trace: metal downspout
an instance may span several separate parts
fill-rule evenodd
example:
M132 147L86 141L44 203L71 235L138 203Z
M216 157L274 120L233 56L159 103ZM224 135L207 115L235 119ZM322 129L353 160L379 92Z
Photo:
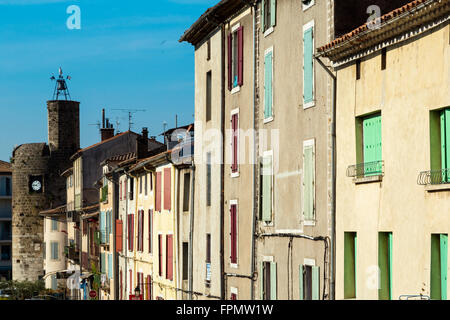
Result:
M221 55L222 80L221 83L221 132L222 142L221 163L220 168L221 172L220 177L221 182L220 199L220 265L221 287L221 295L220 293L221 300L224 300L226 291L225 284L224 261L224 235L225 237L224 228L224 168L225 162L224 164L225 143L224 139L225 135L224 131L225 119L225 60L224 62L225 54L225 25L226 24L222 23L221 28L221 38L222 42Z
M190 200L190 221L189 244L189 286L188 284L189 290L188 288L189 294L189 300L192 300L193 294L193 242L194 220L194 192L195 182L194 184L195 178L195 168L194 161L192 161L191 168L191 181L190 183L192 192Z

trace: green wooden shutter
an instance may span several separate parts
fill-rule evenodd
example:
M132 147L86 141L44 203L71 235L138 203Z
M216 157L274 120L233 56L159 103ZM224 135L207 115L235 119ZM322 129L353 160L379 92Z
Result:
M344 299L351 298L356 298L355 285L356 274L355 270L356 260L356 240L355 233L351 232L345 232L344 235Z
M262 176L263 182L263 216L263 221L268 222L272 221L272 156L263 157L263 172L262 170L263 178Z
M268 0L262 0L261 3L261 29L264 34L265 28L265 1L270 1Z
M271 9L270 13L271 15L271 19L270 23L272 27L275 26L276 22L276 0L270 0L271 2Z
M388 234L389 250L389 299L392 300L393 288L393 237L392 233L390 233Z
M304 51L304 57L303 55L304 61L303 67L304 75L304 90L303 95L305 104L313 101L314 97L313 86L314 77L313 76L313 54L314 50L313 45L313 27L312 27L304 31L303 37Z
M313 266L312 269L312 300L319 300L320 298L320 280L319 267L317 266Z
M304 300L304 292L303 277L304 269L303 265L300 265L299 268L299 300Z
M441 299L443 300L447 300L447 265L448 239L448 235L446 234L441 234L440 237L440 255L441 287Z
M264 262L261 262L260 267L260 299L263 300L264 300Z
M265 79L264 86L265 90L264 109L264 115L265 119L270 118L272 115L272 82L273 78L272 74L273 52L270 52L265 55Z
M271 277L270 281L271 281L270 287L271 291L270 294L271 300L277 300L277 265L275 262L271 262L270 266L270 271Z
M354 240L354 255L355 253L354 260L354 285L355 297L356 299L357 287L357 233L355 233Z
M390 270L389 247L389 238L388 233L384 232L380 232L378 242L378 263L380 272L379 277L380 288L379 289L379 296L378 294L380 300L390 300L390 278L389 274Z
M431 258L430 265L431 263L430 270L430 298L434 300L438 300L442 298L441 289L441 277L442 271L441 273L440 252L440 235L436 234L431 234Z
M304 146L304 153L303 151L304 159L304 179L303 193L304 193L303 197L304 201L303 202L303 206L304 220L309 221L314 220L314 183L315 185L314 176L314 149L313 145Z
M382 160L382 151L381 128L381 115L376 115L367 118L363 120L363 153L365 166L364 171L366 176L370 176L377 175L381 174L381 165L375 164L374 166L373 162L377 162Z

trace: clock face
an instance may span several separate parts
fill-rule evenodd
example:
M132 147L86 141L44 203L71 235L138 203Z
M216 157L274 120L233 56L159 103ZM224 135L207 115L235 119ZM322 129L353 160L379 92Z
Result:
M32 189L35 191L39 191L41 188L42 187L41 182L36 180L37 181L33 181L32 184Z

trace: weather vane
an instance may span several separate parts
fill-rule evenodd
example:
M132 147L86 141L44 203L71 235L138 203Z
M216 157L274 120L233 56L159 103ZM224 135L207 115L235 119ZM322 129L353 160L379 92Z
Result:
M61 66L59 69L59 76L57 80L54 75L49 79L53 80L56 80L56 83L53 95L53 100L58 100L59 95L64 95L66 101L71 99L68 88L66 83L66 79L71 81L71 79L70 75L65 78L64 78Z

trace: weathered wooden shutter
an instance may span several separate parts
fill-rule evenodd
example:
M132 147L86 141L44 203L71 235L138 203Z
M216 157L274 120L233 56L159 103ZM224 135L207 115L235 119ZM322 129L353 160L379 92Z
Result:
M167 210L171 210L171 168L165 168L164 171L164 209Z
M264 101L264 117L269 119L272 115L272 103L273 99L272 94L273 74L272 76L273 66L273 52L271 51L265 55L265 79L264 86L265 90Z
M230 259L233 264L237 263L237 211L237 205L233 204L232 203L230 210L230 224L231 228L230 232L231 250L231 254Z
M243 26L242 26L237 30L238 42L238 85L241 86L243 85L243 71L244 45Z
M272 156L267 156L263 158L263 164L262 172L263 176L262 177L263 182L262 189L263 187L262 204L263 204L262 211L262 220L269 223L272 219L272 202L273 176L273 172L272 168L273 166L272 161Z
M123 222L120 220L116 220L116 252L122 252L123 248Z
M313 64L313 55L314 51L313 44L313 26L303 31L303 39L304 51L303 58L304 62L303 67L304 77L303 82L304 80L304 86L303 84L304 90L303 95L305 104L312 102L314 99L314 91L313 93L314 88L313 83L314 83Z
M313 266L312 269L312 300L319 300L320 298L320 275L319 270L321 269L317 266Z
M149 253L152 253L153 228L153 210L150 209L148 212L148 216L149 226L148 224L149 239L148 243L149 249Z
M276 22L276 0L269 0L271 1L270 6L271 4L271 12L270 10L271 17L270 17L271 19L270 23L272 27L275 26Z
M304 286L303 282L304 276L304 269L303 265L300 265L299 268L299 300L304 300Z
M131 214L130 221L131 219L130 236L130 243L131 245L130 250L133 251L134 251L134 214Z
M155 209L156 211L161 212L161 181L161 172L157 172L156 175L156 186Z
M231 91L233 82L232 75L232 34L229 34L228 37L228 59L228 90Z
M232 172L234 173L238 171L238 120L238 114L233 114L232 117L232 168Z
M166 235L166 279L171 280L173 280L173 235Z
M441 167L443 171L442 174L444 182L450 182L450 172L447 171L450 169L450 146L449 148L450 140L450 109L446 109L441 111L440 119L441 125L440 124L441 130Z
M447 267L448 245L448 235L446 234L441 234L440 237L440 258L441 280L441 300L447 300Z
M314 205L315 197L315 164L314 145L304 145L303 154L303 172L304 176L303 181L303 208L304 220L309 221L314 220L314 213L315 203Z
M277 265L275 262L271 262L270 265L270 278L271 276L270 283L270 294L271 300L277 300Z
M147 300L152 300L152 280L151 275L148 275L147 278Z
M162 235L158 235L158 241L159 253L158 251L159 257L159 272L159 276L162 276L162 254L163 246L162 239Z

